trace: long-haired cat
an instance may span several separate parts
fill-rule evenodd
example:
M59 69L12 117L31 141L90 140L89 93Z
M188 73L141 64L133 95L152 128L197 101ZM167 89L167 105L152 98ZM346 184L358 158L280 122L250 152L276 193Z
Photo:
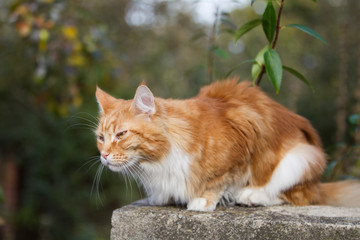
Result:
M291 112L270 98L258 88L247 82L238 83L238 79L234 78L211 84L202 88L198 96L185 100L155 98L147 86L143 84L138 87L134 99L130 100L116 99L98 88L96 94L100 109L99 123L96 131L98 148L101 154L101 162L111 170L117 172L128 171L138 175L148 195L149 204L162 205L170 203L187 204L188 210L213 211L219 202L228 202L251 206L256 205L273 205L287 203L298 205L321 204L360 207L360 183L351 181L324 184L318 181L325 167L326 157L322 149L320 138L308 121L304 118Z

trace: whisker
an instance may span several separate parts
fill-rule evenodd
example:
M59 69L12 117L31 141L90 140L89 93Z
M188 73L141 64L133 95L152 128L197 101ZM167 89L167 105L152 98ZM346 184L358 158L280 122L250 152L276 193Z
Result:
M142 179L143 177L141 173L137 170L137 166L138 165L134 164L130 166L129 165L129 170L132 176L136 183L138 191L139 191L141 199L143 196L142 197L142 192L143 192L141 188L145 188L148 187L143 185L145 185L144 180L146 179Z
M131 178L129 175L130 175L128 171L130 170L128 168L125 164L123 168L125 174L126 174L127 177L129 181L130 189L130 194L131 200L133 195L132 191L132 187Z
M134 177L135 180L139 191L140 193L141 198L143 198L141 189L139 188L142 187L143 187L147 195L148 191L144 188L147 188L147 186L144 182L145 179L142 179L143 177L141 173L136 169L136 165L133 166L131 166L132 170L135 172Z
M97 126L98 124L98 122L95 122L86 118L80 117L74 117L74 118L86 121L87 123L93 125L93 126Z
M97 126L91 125L92 124L82 123L76 123L72 124L65 129L68 130L68 129L80 126L81 127L85 127L92 130L96 130Z
M91 115L90 115L94 120L89 119L81 116L79 116L73 115L75 116L71 116L71 118L74 118L83 120L88 122L89 123L94 124L92 125L97 125L98 123L98 119L97 119Z
M87 171L87 172L91 170L90 169L98 162L96 161L92 163L89 167ZM100 164L103 164L101 162L100 160Z
M98 191L97 192L96 196L97 198L95 199L99 200L101 205L103 205L99 192L99 183L101 178L101 174L104 167L105 166L100 163L96 172L93 182L90 194L91 197L92 195L94 190Z
M91 114L83 112L89 116L90 116L95 120L91 120L87 118L80 116L75 115L70 117L70 118L74 119L78 119L86 122L79 122L71 124L65 129L67 131L68 129L76 127L78 129L82 129L79 127L85 127L85 129L94 131L95 130L97 129L98 125L98 119L97 119L93 116Z
M126 186L126 192L128 192L128 178L126 174L126 170L122 168L122 170L121 168L119 174L121 174L125 182Z
M137 172L137 175L142 184L141 184L143 187L147 195L150 195L151 192L149 188L151 186L150 179L151 179L147 173L142 169L141 169L139 165L134 165L133 168L135 169L133 170Z
M121 175L123 178L125 182L126 188L126 193L128 191L128 187L126 175L124 173L122 169L121 172L118 172L118 175Z
M99 200L101 205L103 206L103 205L100 195L99 186L99 184L102 190L102 185L100 181L101 179L101 175L104 168L104 165L101 165L100 167L100 171L98 175L97 182L97 187L96 185L97 191L97 197Z
M136 171L130 167L129 169L133 178L136 183L137 188L139 193L140 193L140 197L142 198L141 188L142 184L141 181L140 183L137 175L133 173L133 170L136 174Z
M85 114L91 117L97 122L98 122L98 118L97 118L91 114L87 112L80 112L76 114L73 116L80 114Z
M91 196L92 196L95 184L96 179L99 172L100 166L101 168L101 162L100 165L99 165L95 174L94 180L93 181L91 190L90 195Z
M88 172L94 164L94 160L96 164L97 159L98 160L99 160L99 156L95 156L93 157L92 157L83 164L77 169L77 171L81 171L79 170L81 169L85 166L91 163L92 163L89 169L88 168Z

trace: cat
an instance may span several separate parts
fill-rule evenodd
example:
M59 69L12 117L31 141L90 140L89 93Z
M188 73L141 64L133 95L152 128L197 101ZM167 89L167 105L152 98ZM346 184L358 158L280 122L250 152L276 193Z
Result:
M153 205L165 205L171 203L186 205L188 210L201 211L213 211L219 203L253 206L267 206L288 203L295 205L325 204L339 206L360 207L360 184L355 181L345 181L333 183L320 183L320 178L326 165L326 156L322 149L322 143L316 131L306 119L288 110L273 100L257 87L248 82L238 82L238 78L231 78L203 87L196 97L184 100L179 100L156 98L146 85L142 83L137 89L133 100L116 99L99 88L95 91L99 107L99 123L95 133L97 137L97 146L101 155L101 163L116 172L130 172L139 178L148 196L148 202Z

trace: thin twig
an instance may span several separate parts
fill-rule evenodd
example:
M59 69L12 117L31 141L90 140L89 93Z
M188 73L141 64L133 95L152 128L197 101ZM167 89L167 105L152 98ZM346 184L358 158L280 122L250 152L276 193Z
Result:
M263 75L265 72L265 65L263 64L261 68L261 70L256 81L256 86L259 86L261 80Z
M285 0L282 0L280 6L280 8L278 14L276 29L276 31L273 43L271 48L274 49L276 45L278 38L279 32L281 27L280 24L280 20Z
M277 20L276 29L274 40L271 47L273 49L275 48L278 38L281 26L280 25L280 20L282 12L283 7L285 2L285 0L282 0L280 4L280 8L278 14ZM259 86L264 73L265 73L265 66L264 63L261 67L261 70L256 80L256 86Z
M215 46L216 42L216 31L218 22L219 6L216 6L215 19L213 24L212 29L209 36L208 48L208 65L207 63L208 78L209 82L211 82L213 81L214 69L214 55L212 51L212 50Z

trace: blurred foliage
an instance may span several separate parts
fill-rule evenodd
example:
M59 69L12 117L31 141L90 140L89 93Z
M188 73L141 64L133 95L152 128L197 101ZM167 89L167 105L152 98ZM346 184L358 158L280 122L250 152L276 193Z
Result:
M227 75L240 75L242 79L251 79L251 60L268 41L261 28L255 28L234 43L234 35L242 25L252 19L260 18L266 6L266 1L256 0L252 7L240 8L225 12L218 11L216 24L202 22L197 19L196 7L204 1L169 1L93 0L81 1L59 0L2 0L0 7L0 166L13 157L20 176L16 187L18 199L16 209L12 211L6 208L8 190L4 185L6 172L0 167L0 180L5 202L0 191L0 218L4 218L15 234L5 239L109 239L110 219L112 210L141 197L135 183L104 169L99 186L94 181L99 163L97 150L92 130L96 124L97 106L94 96L96 84L120 98L132 98L137 85L144 80L158 97L182 98L194 96L202 86L209 82L209 61L213 62L211 71L215 80ZM264 79L261 84L263 89L276 100L291 109L308 118L319 131L330 159L329 167L325 175L326 180L352 176L360 177L360 166L357 135L359 126L359 111L354 107L360 103L354 92L359 88L359 39L357 27L360 5L357 0L340 1L328 0L315 3L311 1L287 1L281 19L282 25L297 23L310 26L328 42L328 46L307 36L289 28L286 33L279 35L278 52L286 66L293 66L312 83L315 94L288 72L284 71L281 92L275 95L270 81ZM346 124L348 131L343 142L335 141L338 88L348 87L346 112L350 119ZM347 85L339 85L339 65L342 61L340 52L349 57L346 67ZM345 18L347 33L345 49L339 51L339 40L344 29ZM329 15L332 21L329 25Z
M4 199L4 196L2 188L0 186L0 203L3 203Z

